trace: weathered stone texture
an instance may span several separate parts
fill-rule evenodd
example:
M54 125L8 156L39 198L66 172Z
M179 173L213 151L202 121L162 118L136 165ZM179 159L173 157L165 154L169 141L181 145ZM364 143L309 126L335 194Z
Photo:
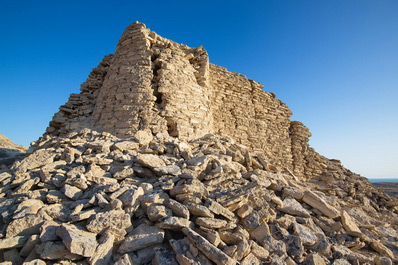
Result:
M210 64L208 55L203 47L193 48L163 38L148 29L142 23L132 23L124 32L118 44L115 54L106 56L97 68L94 68L88 79L82 86L80 94L72 94L69 100L54 117L47 132L51 134L61 135L87 127L108 132L122 138L133 138L136 132L142 130L149 130L154 134L161 133L187 140L195 139L214 132L232 137L238 143L245 145L257 153L265 155L274 165L293 169L293 165L298 168L302 167L303 157L292 155L292 142L289 130L291 110L272 93L265 92L262 85L240 74L227 71L225 68ZM294 172L302 174L303 170L298 169ZM300 138L299 145L303 143ZM299 162L294 162L294 157Z
M308 139L311 135L303 123L290 121L291 111L271 93L263 91L261 85L241 75L211 64L205 50L201 47L194 49L162 38L138 22L126 28L114 55L105 57L102 63L91 73L80 94L74 94L54 117L46 134L31 147L32 153L11 167L0 167L0 264L15 264L201 264L388 264L397 263L398 232L398 201L373 188L368 181L344 168L339 161L322 157L309 147Z
M225 68L211 64L210 67L210 81L212 89L212 111L214 119L214 131L222 135L228 135L240 143L245 145L254 151L265 152L275 165L281 165L290 166L292 163L291 158L289 131L291 111L286 105L276 98L274 94L265 92L262 85L252 80L246 78L244 75L227 71Z

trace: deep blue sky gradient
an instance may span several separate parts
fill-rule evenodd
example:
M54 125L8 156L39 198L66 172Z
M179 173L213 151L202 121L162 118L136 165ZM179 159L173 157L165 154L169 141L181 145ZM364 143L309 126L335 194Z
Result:
M341 159L345 166L367 177L398 177L398 1L351 0L217 1L120 1L18 1L0 0L0 132L19 144L27 145L41 136L58 107L66 102L70 93L77 93L90 72L106 54L113 53L121 34L128 25L137 20L162 36L195 47L201 45L208 51L211 62L242 74L263 84L266 91L273 92L293 110L293 119L303 122L313 134L310 144L320 153L328 157Z

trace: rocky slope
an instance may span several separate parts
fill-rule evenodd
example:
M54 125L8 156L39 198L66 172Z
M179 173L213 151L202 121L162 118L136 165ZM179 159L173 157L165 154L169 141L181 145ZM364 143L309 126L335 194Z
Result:
M25 153L26 153L27 149L25 146L14 144L10 139L5 136L1 134L0 135L0 166L4 164L6 165L10 165L19 159L19 160L23 158Z
M154 136L147 131L138 131L132 140L122 140L110 134L84 129L63 137L44 137L35 143L33 153L10 168L4 168L0 174L0 209L1 215L0 264L228 264L391 264L398 261L398 230L397 201L372 187L367 180L347 170L330 172L340 178L328 179L324 177L306 182L299 180L291 173L278 171L268 162L266 157L252 155L245 146L236 144L228 138L210 134L187 143L160 133ZM329 169L338 162L331 160Z

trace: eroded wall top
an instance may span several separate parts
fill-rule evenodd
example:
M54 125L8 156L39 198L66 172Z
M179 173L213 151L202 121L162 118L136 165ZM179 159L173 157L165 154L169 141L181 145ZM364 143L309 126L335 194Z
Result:
M312 153L307 151L305 157L299 153L308 146L308 135L303 134L300 126L290 122L291 110L272 93L265 92L262 85L240 74L227 71L227 69L209 63L209 57L204 47L192 48L166 39L149 30L144 24L136 22L126 28L113 55L106 56L98 66L93 69L86 82L81 85L81 94L72 94L66 104L60 107L60 111L54 115L47 132L52 135L61 136L83 128L89 128L110 133L122 138L131 138L138 130L147 130L155 135L160 133L186 140L198 138L209 133L216 133L229 136L239 143L247 146L253 151L263 156L281 169L286 168L292 169L297 174L303 174L306 168L319 174L319 170L311 170Z

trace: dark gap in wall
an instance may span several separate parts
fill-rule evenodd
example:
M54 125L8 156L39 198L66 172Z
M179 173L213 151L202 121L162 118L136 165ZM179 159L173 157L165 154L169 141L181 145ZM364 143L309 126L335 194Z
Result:
M170 125L169 120L167 120L168 124L167 123L168 133L169 135L174 137L178 137L178 131L175 124L171 124Z
M153 75L152 82L153 94L156 98L155 103L156 103L159 110L163 109L163 102L162 95L158 90L158 83L157 85L158 77L158 70L160 70L161 69L160 62L156 60L159 56L155 54L153 54L151 58L152 63Z

